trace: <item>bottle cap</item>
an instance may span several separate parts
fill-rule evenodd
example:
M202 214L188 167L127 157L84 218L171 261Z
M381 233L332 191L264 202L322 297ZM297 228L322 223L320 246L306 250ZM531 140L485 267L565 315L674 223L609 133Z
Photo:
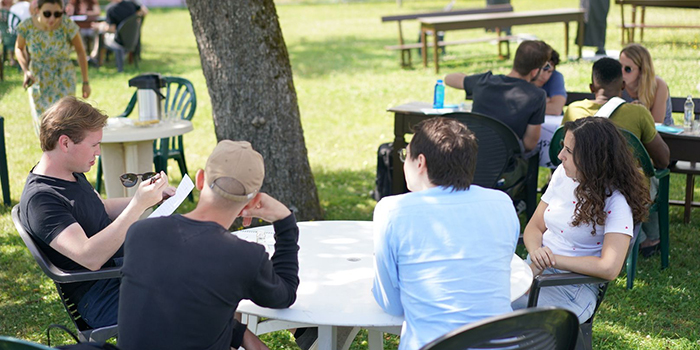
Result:
M443 83L443 80L442 79L438 79L437 82L438 83Z

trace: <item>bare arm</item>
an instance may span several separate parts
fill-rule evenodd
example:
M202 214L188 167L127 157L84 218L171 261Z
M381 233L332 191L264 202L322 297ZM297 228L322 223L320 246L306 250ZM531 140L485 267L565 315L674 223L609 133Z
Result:
M596 256L574 257L556 255L554 267L556 268L610 280L614 279L619 275L626 257L631 237L625 234L612 232L605 234L600 258Z
M669 95L668 87L666 83L660 78L656 77L657 87L654 95L654 99L653 104L650 108L650 111L656 123L663 123L666 113L666 103Z
M566 102L566 98L561 95L555 95L548 99L546 106L546 110L545 115L553 115L558 116L562 114L563 108Z
M539 141L541 130L541 125L528 124L522 141L527 152L534 149Z
M22 35L18 35L15 46L15 55L24 73L24 77L23 86L25 89L32 85L34 81L33 73L29 69L29 58L26 46L26 42Z
M127 230L140 216L146 209L154 205L161 200L164 189L168 186L167 177L158 179L155 183L144 182L140 185L135 195L112 223L96 234L88 238L82 227L77 223L70 225L60 233L56 237L50 244L52 248L81 265L91 270L98 270L123 244Z
M94 2L96 3L94 4L91 11L89 11L86 13L87 15L98 16L101 14L101 10L98 2Z
M528 223L523 234L523 240L530 257L531 263L530 267L535 275L540 274L545 268L553 266L554 262L554 255L549 248L543 246L543 235L547 228L546 227L543 216L545 211L548 207L548 203L541 200L535 212Z
M668 167L670 160L670 151L667 145L663 140L659 134L657 133L653 139L649 143L643 144L649 154L653 162L655 167L659 169L664 169Z
M82 40L79 34L76 34L71 41L72 45L73 45L77 55L78 61L80 67L82 79L82 97L87 98L90 96L91 90L89 83L88 72L88 67L86 54L85 50L83 46Z
M445 76L444 81L446 85L451 87L454 88L460 89L464 89L464 79L466 75L462 73L452 73Z

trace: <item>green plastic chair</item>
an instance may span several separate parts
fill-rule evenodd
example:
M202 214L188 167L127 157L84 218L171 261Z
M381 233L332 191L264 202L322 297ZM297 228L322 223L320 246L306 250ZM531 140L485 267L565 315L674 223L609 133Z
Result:
M181 119L191 121L194 115L197 103L195 90L192 84L189 80L183 78L168 76L160 78L165 82L165 96L163 112L164 117L170 113L177 113ZM167 173L167 163L168 159L175 159L177 162L182 175L188 174L184 149L183 136L179 135L171 138L163 138L159 140L154 140L153 148L154 158L154 165L157 172L163 171ZM134 109L137 103L137 94L136 91L133 95L124 112L116 117L128 117ZM102 185L102 175L101 158L98 163L98 170L96 184L96 190L100 193ZM189 193L188 198L193 202L193 194Z
M10 206L11 204L10 188L9 179L7 159L6 150L5 140L4 123L4 117L0 116L0 187L2 190L3 200L4 206Z
M447 118L453 118L467 125L477 138L479 146L476 169L472 183L483 187L499 189L511 195L511 189L520 184L524 184L525 200L527 205L526 214L528 221L533 214L537 204L537 178L539 166L539 152L535 152L528 159L522 143L512 129L498 119L476 113L458 112L442 115ZM501 180L508 167L516 158L525 159L528 163L527 173L509 188L502 187Z
M669 187L670 169L655 169L652 162L651 158L641 142L635 135L628 131L623 129L619 129L626 138L644 173L649 178L654 177L659 179L659 185L657 197L649 208L650 215L657 214L659 219L660 242L661 248L661 269L666 269L669 265L669 248L670 244L669 231ZM636 272L636 268L639 251L639 241L638 236L634 246L627 259L627 289L632 289ZM565 131L563 127L559 127L555 132L553 136L549 151L551 160L554 165L559 165L560 161L557 156L561 149L561 142L564 138Z

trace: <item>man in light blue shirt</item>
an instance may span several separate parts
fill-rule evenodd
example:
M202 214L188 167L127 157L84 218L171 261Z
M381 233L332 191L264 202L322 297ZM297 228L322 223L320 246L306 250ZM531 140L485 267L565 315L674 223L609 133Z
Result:
M510 198L505 193L471 184L476 167L477 139L464 124L449 118L433 118L421 122L414 127L415 134L409 145L401 154L404 160L404 174L410 193L382 198L374 210L375 277L373 292L376 301L388 314L405 316L399 350L418 349L438 337L460 326L492 316L510 312L510 264L520 230L520 225Z

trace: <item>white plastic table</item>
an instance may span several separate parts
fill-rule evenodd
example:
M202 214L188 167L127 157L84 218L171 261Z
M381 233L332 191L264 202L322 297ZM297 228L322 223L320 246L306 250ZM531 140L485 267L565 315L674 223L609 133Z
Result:
M370 349L383 349L382 332L399 334L404 317L398 317L387 314L376 304L371 291L374 277L373 256L373 223L368 221L320 221L298 223L300 231L299 243L300 283L295 304L287 309L271 309L258 306L248 300L242 301L237 310L244 315L243 321L254 334L261 334L289 328L319 326L318 349L348 349L360 328L368 329L368 343ZM515 300L528 290L533 278L531 268L515 254L511 263L511 300ZM258 231L273 232L272 225L240 231ZM349 330L348 337L338 336L339 329L341 333ZM259 323L259 317L264 317L269 319ZM338 344L338 339L342 340L342 344Z
M117 122L112 117L103 131L103 137L101 143L101 152L105 189L108 198L131 196L135 193L137 187L127 188L123 187L118 177L125 173L141 173L153 171L153 140L181 135L193 130L192 122L185 120L162 122L150 126L140 127L134 126L129 118L118 118L125 120Z

